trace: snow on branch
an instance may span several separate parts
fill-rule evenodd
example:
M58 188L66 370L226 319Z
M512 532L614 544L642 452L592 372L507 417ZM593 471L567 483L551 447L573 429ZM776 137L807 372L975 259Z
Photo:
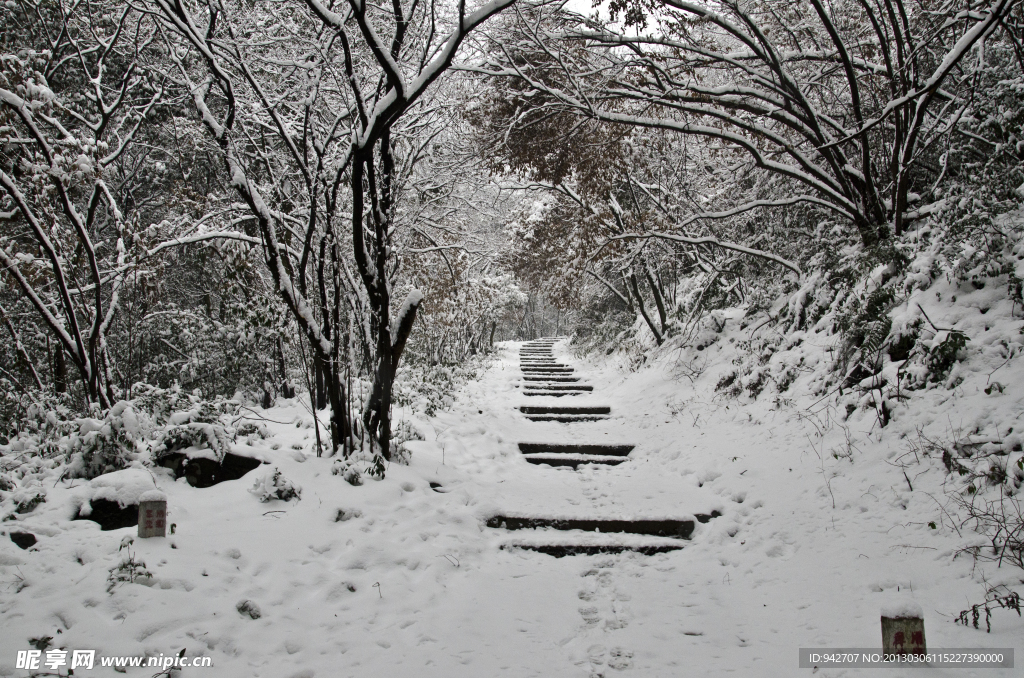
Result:
M772 261L796 273L799 278L804 275L796 263L774 254L735 243L724 241L712 236L693 237L655 231L656 232L626 234L610 237L608 241L627 240L642 240L659 239L693 245L699 245L713 246Z

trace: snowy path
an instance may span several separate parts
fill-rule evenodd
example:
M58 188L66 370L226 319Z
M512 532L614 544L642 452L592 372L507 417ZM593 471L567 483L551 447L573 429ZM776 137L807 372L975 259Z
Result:
M419 678L741 676L796 677L798 647L878 647L880 606L910 586L925 611L929 647L1007 647L1024 635L1015 614L996 616L991 636L949 621L981 589L968 561L949 558L958 541L947 531L928 529L936 507L924 491L911 492L886 461L886 450L863 443L853 460L817 457L808 442L809 425L796 411L714 398L710 388L671 377L671 365L632 373L570 357L560 345L554 349L595 391L561 399L523 395L517 345L509 345L479 380L467 384L451 409L419 423L428 440L414 443L411 466L391 466L385 480L354 488L330 473L331 460L315 458L308 414L298 405L268 411L272 435L258 451L303 488L301 502L261 504L247 492L252 477L199 490L157 472L157 484L167 493L174 536L135 542L136 554L155 575L150 585L123 584L106 593L107 574L120 560L118 545L134 528L102 532L92 522L68 520L81 484L49 479L48 501L16 524L40 537L35 549L26 552L0 538L0 675L26 675L12 669L14 656L32 638L51 636L65 648L97 648L101 654L204 654L213 657L214 669L188 669L183 676L274 678L406 676ZM723 516L699 525L681 550L649 556L633 553L553 557L532 551L500 548L525 534L486 527L488 517L515 512L553 516L674 517L716 510ZM556 468L528 463L517 445L521 442L595 442L636 445L626 464ZM608 419L572 424L528 421L519 406L568 402L611 407ZM259 620L238 614L235 605L248 598L263 611ZM965 678L969 670L928 670L926 675ZM878 678L925 673L876 670ZM1001 678L1015 672L991 670L979 675ZM824 671L814 674L838 678L853 672Z
M862 441L860 474L848 470L849 460L817 457L808 441L814 427L796 411L780 412L769 403L742 404L720 399L663 368L629 374L592 362L576 369L595 390L572 397L572 405L612 406L608 420L576 424L528 422L514 410L541 400L521 394L515 345L482 380L468 385L458 409L440 415L438 443L423 443L423 452L438 444L455 451L451 485L459 487L480 516L514 512L635 517L719 511L724 515L698 528L683 550L649 557L632 553L554 559L526 551L481 552L497 582L519 577L532 583L525 606L517 597L501 595L510 616L523 622L521 633L502 642L503 655L518 657L506 675L627 676L796 676L799 647L879 647L879 607L909 588L924 606L930 647L1014 647L1023 627L1013 614L1004 614L991 636L950 623L964 601L978 592L968 561L949 562L955 540L926 526L936 507L925 493L907 493L885 458ZM577 471L523 465L517 441L580 443L596 441L636 445L629 462L617 467L583 466ZM921 675L914 671L877 669L875 676ZM931 669L926 675L963 676L963 671ZM555 356L566 365L575 361L558 345ZM817 675L848 676L850 671L822 670ZM1013 671L988 670L984 675L1014 675ZM538 609L535 586L545 591ZM565 397L542 401L564 405Z
M627 464L616 473L604 474L598 480L591 474L577 497L572 489L566 489L574 509L567 513L545 513L532 505L519 507L488 519L487 526L502 529L524 529L531 537L510 540L506 545L537 550L551 555L612 553L635 551L651 554L683 548L683 539L692 535L696 521L707 522L714 516L711 512L678 514L678 506L667 502L653 512L638 513L635 505L630 505L631 493L626 494L627 502L603 501L602 489L628 490L629 486L620 487L620 481L632 477L626 470L631 459L622 455L635 448L635 444L609 443L592 424L611 419L611 407L606 405L554 402L548 404L539 400L517 407L529 422L559 423L559 431L547 431L543 442L536 442L538 434L525 430L524 435L533 437L528 441L519 440L518 446L527 462L562 471L567 468L597 468ZM523 396L543 398L550 383L542 381L554 370L563 375L562 379L582 383L573 368L553 357L551 340L525 343L520 350ZM514 487L520 496L531 496L532 488ZM579 397L580 392L559 392L557 398ZM572 443L565 442L563 431L571 434ZM670 507L676 512L672 517L664 514ZM564 534L551 534L559 530L568 531ZM691 505L699 504L691 497Z

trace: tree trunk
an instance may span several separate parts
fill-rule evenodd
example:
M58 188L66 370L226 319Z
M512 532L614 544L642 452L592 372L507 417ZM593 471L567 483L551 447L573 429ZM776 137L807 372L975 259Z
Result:
M326 408L327 400L325 370L322 358L314 349L314 375L315 405L315 409L322 410Z
M53 374L54 390L56 394L62 394L66 392L67 388L67 367L63 347L58 343L54 347Z
M645 264L645 276L652 290L660 320L661 333L663 336L666 330L667 320L666 305L665 307L664 299L659 286L646 263Z
M385 322L377 324L378 341L377 346L378 362L374 377L374 382L364 415L364 423L368 432L375 437L384 458L390 460L390 448L391 428L390 413L394 378L423 297L415 289L406 301L397 319L397 324L393 337L389 324Z
M282 338L278 336L276 342L276 347L278 366L281 383L281 393L283 398L290 399L295 397L295 389L293 385L289 383L287 376L283 342Z
M643 300L641 294L636 278L635 273L631 273L629 278L632 286L632 290L636 298L638 307L644 319L651 330L655 338L658 345L662 344L664 339L661 333L649 315Z
M326 384L326 391L329 397L331 406L331 414L330 425L332 444L332 456L340 450L346 457L351 429L348 417L348 400L345 385L342 383L337 369L332 369L324 375Z

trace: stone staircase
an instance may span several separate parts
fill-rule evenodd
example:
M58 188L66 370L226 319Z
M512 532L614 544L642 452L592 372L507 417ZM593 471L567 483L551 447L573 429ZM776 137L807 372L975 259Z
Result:
M505 514L491 516L486 523L489 528L518 532L530 536L507 540L501 547L536 551L557 557L631 551L649 555L681 549L684 542L690 538L697 522L705 523L721 514L714 510L707 514L669 518L638 517L634 519L618 517L581 517ZM552 348L558 339L548 338L525 343L520 349L523 395L557 397L593 393L593 386L583 383L572 367L557 361ZM519 449L526 461L534 465L577 468L590 465L612 467L627 463L634 445L587 442L519 442ZM603 421L611 418L611 407L602 405L573 405L520 405L519 410L528 421L570 424Z
M574 369L555 360L552 348L555 340L540 340L524 345L520 352L520 363L523 376L524 396L551 396L558 397L594 391L592 386L580 383L580 378L574 375Z

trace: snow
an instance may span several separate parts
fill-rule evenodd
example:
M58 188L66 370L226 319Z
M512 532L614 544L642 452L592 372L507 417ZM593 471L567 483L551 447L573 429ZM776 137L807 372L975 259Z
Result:
M917 429L938 437L953 424L979 428L973 441L989 445L996 426L1021 411L1024 379L1014 362L996 372L1007 391L989 397L981 390L997 359L982 347L958 388L921 391L886 429L878 429L872 410L858 410L844 420L855 448L838 426L817 435L807 396L787 404L766 390L758 400L727 398L713 390L737 350L727 339L748 334L731 316L724 334L701 351L665 350L635 372L625 356L579 359L561 342L554 351L596 389L590 394L557 398L523 396L517 344L503 345L488 371L462 388L450 409L431 417L396 408L396 420L410 421L426 440L409 442L411 465L390 464L385 478L355 487L330 472L334 459L316 457L309 412L295 399L266 413L269 437L235 444L268 461L302 493L299 499L263 503L249 491L255 481L269 491L267 466L210 488L195 489L163 468L132 468L89 481L46 478L47 502L28 514L12 514L0 529L30 531L40 540L28 551L0 542L0 675L25 676L9 667L31 637L52 636L61 647L99 650L101 655L209 655L217 678L413 676L425 678L499 676L794 676L799 647L880 647L879 611L910 610L902 596L909 590L926 620L929 647L1020 647L1024 623L1005 609L994 612L991 635L949 621L984 594L984 585L1015 581L1019 574L952 557L973 537L952 528L938 503L947 474L936 458L909 469L913 492L896 463ZM606 518L683 518L716 511L723 515L696 526L691 540L590 532L571 539L583 545L680 545L682 550L648 556L632 553L555 558L518 546L565 543L566 532L487 529L485 519L498 514ZM132 547L153 578L107 589L108 572L124 559L118 547L136 528L102 532L90 521L71 521L65 507L82 490L128 503L156 489L167 496L169 532L165 539L136 539ZM635 444L627 462L614 467L584 466L577 470L528 464L516 446L519 441ZM610 405L611 418L585 423L530 422L517 408L523 404ZM825 351L810 332L770 363ZM691 355L710 356L709 367L692 381L677 374ZM898 669L876 669L879 678L909 675ZM1012 670L993 669L992 678L1016 675ZM957 676L962 673L933 669L928 675Z
M923 609L920 604L909 598L903 597L894 597L893 599L885 603L881 609L881 616L894 619L901 618L923 618L924 614Z
M413 289L408 294L404 302L400 308L395 318L391 328L392 344L397 340L396 333L413 308L418 307L422 301L424 296L420 289Z
M86 490L75 495L81 500L81 514L87 516L92 511L88 503L93 500L103 499L115 502L122 507L138 504L142 496L147 495L156 490L154 479L147 470L140 468L130 468L102 475L89 481Z

